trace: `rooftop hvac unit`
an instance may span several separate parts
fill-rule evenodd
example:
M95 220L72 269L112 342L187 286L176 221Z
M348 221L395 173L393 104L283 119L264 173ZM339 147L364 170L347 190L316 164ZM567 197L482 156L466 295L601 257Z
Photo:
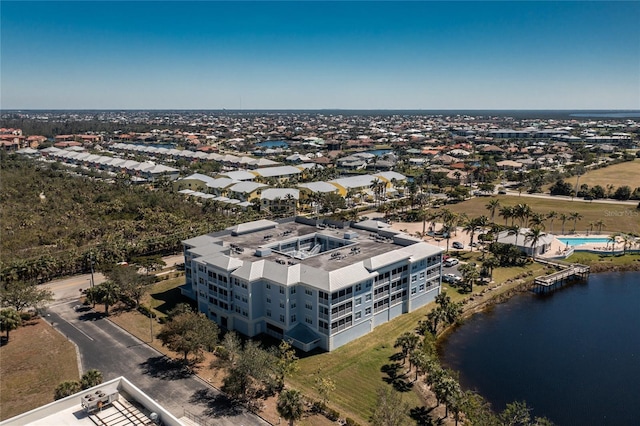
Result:
M119 396L118 391L108 394L101 390L96 391L85 395L81 398L81 404L85 411L90 412L102 409L104 407L110 404L114 401L118 400Z

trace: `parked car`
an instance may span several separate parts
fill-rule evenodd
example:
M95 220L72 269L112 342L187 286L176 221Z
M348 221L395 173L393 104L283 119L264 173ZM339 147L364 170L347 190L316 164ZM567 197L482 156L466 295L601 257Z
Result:
M462 278L452 273L447 274L443 275L442 280L443 282L450 283L454 284L459 282L463 279Z
M450 258L446 260L443 265L447 267L455 266L456 265L459 263L459 260L455 258Z
M500 195L505 195L507 194L505 190L499 190L498 193Z
M460 242L456 241L452 243L452 247L456 249L463 249L464 247L464 245Z

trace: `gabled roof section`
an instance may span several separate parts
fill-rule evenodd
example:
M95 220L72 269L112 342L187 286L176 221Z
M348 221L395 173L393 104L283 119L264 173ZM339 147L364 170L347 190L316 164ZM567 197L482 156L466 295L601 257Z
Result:
M249 222L241 224L228 228L227 229L231 230L232 235L240 235L248 233L271 228L274 228L279 224L276 222L264 219L261 220Z
M212 254L214 255L204 256L194 260L198 263L212 265L218 268L228 271L233 271L244 265L242 260L225 255L217 254Z
M411 257L411 253L407 253L402 250L395 250L364 260L363 263L365 268L369 271L373 271L403 260L407 260Z

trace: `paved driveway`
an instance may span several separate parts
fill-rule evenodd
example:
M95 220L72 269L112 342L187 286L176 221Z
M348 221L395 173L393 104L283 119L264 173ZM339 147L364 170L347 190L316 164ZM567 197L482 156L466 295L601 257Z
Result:
M196 415L205 416L210 423L222 425L269 425L265 421L254 415L233 407L213 388L195 376L185 371L163 355L91 310L74 310L75 306L79 305L78 300L57 302L45 310L42 315L56 328L77 345L80 354L83 371L94 368L102 371L105 381L122 375L179 418L184 417L184 409Z

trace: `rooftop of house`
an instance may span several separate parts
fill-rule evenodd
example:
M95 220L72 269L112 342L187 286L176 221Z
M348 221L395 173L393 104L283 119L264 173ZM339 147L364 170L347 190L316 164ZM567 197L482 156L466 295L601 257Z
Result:
M50 403L9 419L0 422L1 426L93 426L97 425L112 426L147 425L155 424L154 418L158 419L162 424L169 426L179 426L183 424L165 409L122 376L62 399Z

